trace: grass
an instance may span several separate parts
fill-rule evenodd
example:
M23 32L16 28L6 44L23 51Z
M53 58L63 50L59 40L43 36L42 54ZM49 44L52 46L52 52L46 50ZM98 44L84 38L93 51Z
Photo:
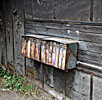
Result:
M10 73L3 69L0 69L0 87L4 87L10 90L22 93L23 94L28 96L29 97L33 96L35 99L33 100L44 100L46 99L43 99L47 97L43 96L44 92L43 94L42 92L34 83L30 83L27 81L26 80L24 77L19 77ZM46 100L55 100L53 96L49 95L51 96L48 96ZM18 99L21 100L23 99Z

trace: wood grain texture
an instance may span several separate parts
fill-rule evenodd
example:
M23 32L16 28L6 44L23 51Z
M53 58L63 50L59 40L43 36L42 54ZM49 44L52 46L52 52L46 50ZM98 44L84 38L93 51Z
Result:
M83 50L79 50L78 59L80 61L81 61L92 64L100 66L102 66L102 54L99 54L87 51Z
M33 17L36 18L49 19L53 19L54 17L54 10L53 12L54 8L54 0L33 0L33 3L34 15Z
M102 0L94 0L93 11L94 16L92 17L94 17L94 21L98 22L102 22L102 10L101 12L102 8Z
M24 64L24 58L21 54L21 36L24 35L24 22L22 21L24 21L23 17L24 19L23 12L23 3L22 5L23 1L24 0L13 0L13 20L14 34L14 46L15 60L15 66L17 71L18 71L22 76L25 71L24 66L23 68Z
M102 25L98 26L99 25L95 26L97 25L80 25L70 24L70 29L73 30L78 30L82 32L89 33L93 33L102 34Z
M32 4L32 0L25 0L25 17L28 18L32 18L33 16L33 11Z
M68 38L74 40L78 40L79 42L79 53L78 60L81 61L88 63L90 63L101 66L102 62L101 64L102 58L102 34L100 33L93 33L93 31L88 32L86 31L84 30L86 29L81 28L81 24L79 27L79 25L75 25L75 24L74 22L74 26L66 26L69 24L61 24L55 23L57 24L51 23L45 23L41 22L43 23L38 22L28 21L26 22L30 24L26 24L27 34L30 32L32 34L36 34L36 32L38 33L39 31L40 35L42 32L42 34L54 36ZM87 25L87 27L92 27L94 29L95 26L93 26ZM101 26L97 26L95 27L99 27L101 30ZM79 33L76 32L79 31ZM67 31L70 30L69 32ZM79 30L80 29L82 30Z
M70 20L89 21L89 18L90 14L89 16L90 10L90 0L56 0L56 7L55 11L56 19L61 19Z
M6 17L5 15L6 24L5 22L6 26L6 38L7 40L6 39L7 43L7 59L8 61L6 62L10 62L13 66L13 47L12 34L13 30L12 32L12 23L11 10L11 3L12 2L8 1L6 2L5 3L5 9L6 7L5 11L6 9L5 13Z
M101 45L102 41L102 34L97 34L89 33L81 32L79 31L78 35L76 31L77 31L79 30L73 31L69 30L72 31L70 33L66 33L66 37L78 40L89 42L96 43L100 43Z

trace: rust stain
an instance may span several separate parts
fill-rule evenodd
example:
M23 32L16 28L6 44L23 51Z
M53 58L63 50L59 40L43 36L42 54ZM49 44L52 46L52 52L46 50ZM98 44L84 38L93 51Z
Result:
M34 52L35 46L34 41L35 40L31 39L31 46L30 51L31 49L30 55L33 60L34 58Z
M68 68L69 58L71 54L70 54L69 50L69 46L68 45L67 50L66 54L67 52L66 57L66 61L65 68L65 72Z
M26 71L27 69L27 71L26 75L31 78L37 78L38 75L37 74L36 70L35 70L32 68L27 67Z
M13 64L12 66L12 64L8 62L7 65L9 69L8 68L9 72L14 73L15 73L15 68Z

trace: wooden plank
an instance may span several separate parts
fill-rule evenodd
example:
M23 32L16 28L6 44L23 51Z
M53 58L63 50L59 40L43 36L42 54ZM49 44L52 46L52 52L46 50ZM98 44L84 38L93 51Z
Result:
M51 30L55 31L54 32L55 35L56 33L55 32L59 33L58 32L62 34L62 37L72 38L73 39L77 39L83 41L91 42L96 43L102 43L102 33L101 35L102 27L100 26L91 26L87 25L87 26L89 29L88 30L83 26L85 25L80 26L82 25L73 25L75 26L68 24L61 25L59 24L57 25L56 23L57 26L54 25L55 26L51 26L53 25L53 23L51 23L52 25L51 25L47 23L46 24L48 25L46 25L43 23L42 22L40 26L40 22L39 24L38 21L36 26L36 22L32 22L26 21L30 24L26 24L26 28L30 29L31 30L32 29L33 30L38 27L39 28L43 28ZM80 34L77 34L77 30L79 33ZM100 32L100 34L96 33L99 32ZM62 33L60 32L62 29ZM69 25L71 26L66 26Z
M87 51L81 50L79 50L78 59L80 61L82 61L88 63L97 65L102 66L102 54L98 54Z
M93 11L94 17L94 21L98 22L102 21L102 10L101 12L102 6L102 0L94 0Z
M28 18L32 18L33 16L33 11L32 4L32 0L25 0L25 17Z
M94 25L96 26L92 25L76 25L75 23L73 24L68 24L71 26L67 27L67 28L71 30L78 30L82 32L89 33L95 33L102 34L102 26L100 26ZM67 23L66 26L68 25Z
M98 54L102 54L102 44L90 43L92 42L79 41L79 48L80 50L84 50L92 52Z
M47 34L47 29L43 28L36 28L32 27L34 28L26 28L26 33L37 34Z
M53 23L45 22L45 24L43 20L43 22L34 22L36 21L26 19L26 27L43 27L44 28L45 27L47 29L68 29L76 31L74 30L78 31L76 30L86 33L93 33L102 34L102 23L101 25L95 24L84 25L84 23L82 24L74 22L67 22L67 25L66 23L60 24L62 23L57 23L51 22Z
M13 6L14 4L13 9L13 13L14 17L17 17L15 18L19 17L20 21L22 16L23 16L23 0L13 0ZM22 19L23 21L23 18Z
M54 10L53 12L54 6L54 0L33 0L33 4L34 2L33 6L34 12L34 16L32 17L36 18L49 19L53 19L54 17ZM29 10L30 10L30 9L29 8Z
M65 34L67 38L69 38L83 41L95 43L100 43L101 45L102 41L102 34L97 34L89 33L81 32L77 30L73 31L71 30L67 30L67 33ZM71 32L68 32L69 31ZM78 32L78 33L77 34L77 32Z
M44 26L44 23L39 22L35 22L31 20L31 21L26 20L25 24L26 28L34 28L32 27L39 28L44 28L45 24Z
M23 17L24 19L23 12L23 0L13 0L13 11L17 11L16 14L17 12L16 16L15 13L13 13L14 17L13 15L13 20L14 34L14 46L15 60L15 65L16 69L19 73L23 75L25 71L24 66L23 68L24 64L24 58L21 54L21 36L24 35L24 21Z
M10 62L13 66L13 49L12 36L12 26L11 13L11 2L9 1L5 1L5 6L6 10L5 8L6 12L5 19L6 17L5 21L6 19L6 36L7 50L7 62Z
M89 16L90 10L90 0L56 0L56 7L55 11L56 19L60 19L71 20L76 20L79 21L77 20L82 21L89 21L90 14Z

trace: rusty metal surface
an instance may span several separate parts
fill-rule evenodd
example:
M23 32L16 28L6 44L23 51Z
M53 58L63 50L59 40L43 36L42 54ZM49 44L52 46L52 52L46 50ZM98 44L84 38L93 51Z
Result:
M65 71L69 69L72 69L76 67L77 54L78 42L71 40L63 38L57 38L53 37L49 38L48 36L36 35L25 35L23 36L22 37L22 47L21 54L27 57L28 58L30 58L41 62L45 64L47 64Z
M45 53L46 47L46 42L44 41L42 41L41 46L41 62L45 63L46 62L45 55L46 51Z
M60 43L65 44L71 44L78 43L78 41L69 39L63 38L51 37L45 37L47 41L51 41Z

